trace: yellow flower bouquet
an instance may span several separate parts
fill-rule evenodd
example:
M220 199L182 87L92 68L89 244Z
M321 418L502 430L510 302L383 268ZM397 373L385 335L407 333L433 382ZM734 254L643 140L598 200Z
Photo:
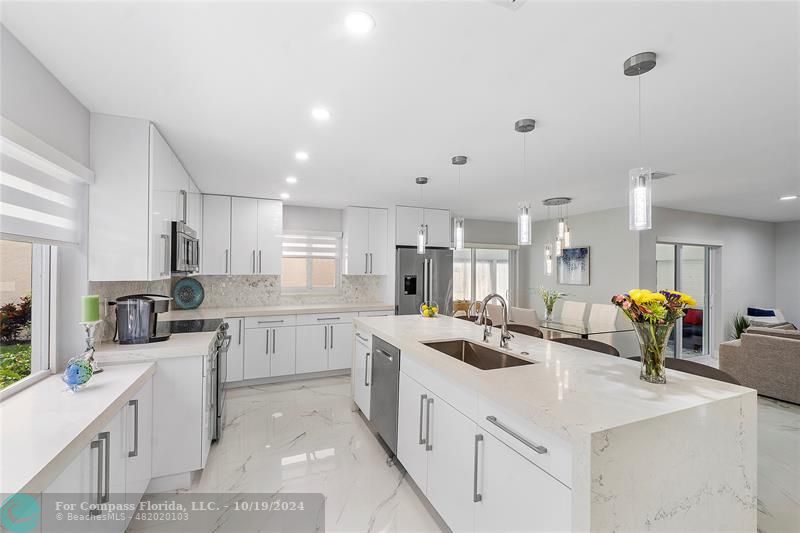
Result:
M640 378L651 383L666 383L664 359L667 342L676 321L683 317L687 308L696 305L696 300L689 295L675 290L664 290L655 292L645 289L631 289L628 293L614 295L610 301L622 310L625 315L631 320L637 335L640 347L642 364Z

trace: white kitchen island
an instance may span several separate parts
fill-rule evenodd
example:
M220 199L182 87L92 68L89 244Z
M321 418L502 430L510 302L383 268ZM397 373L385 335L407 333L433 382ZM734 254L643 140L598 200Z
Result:
M397 456L412 479L454 531L546 530L605 531L756 531L756 391L668 369L666 386L639 381L639 363L517 334L509 343L510 354L535 364L483 371L421 343L460 338L482 343L482 328L469 322L445 317L394 316L356 319L355 330L363 338L377 336L401 350L400 369ZM370 382L368 356L355 340L353 369L366 367L358 359L365 356L367 369L353 373L354 390ZM495 329L488 345L499 348L499 330Z

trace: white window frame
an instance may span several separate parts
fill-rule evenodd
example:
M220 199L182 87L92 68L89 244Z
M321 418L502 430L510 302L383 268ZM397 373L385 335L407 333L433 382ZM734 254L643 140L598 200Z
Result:
M52 375L55 371L56 338L57 280L57 247L17 238L8 235L0 234L0 239L31 242L32 259L31 286L32 311L31 322L31 373L26 377L0 390L0 401L13 395Z
M465 243L464 248L470 251L471 278L470 281L470 299L476 301L477 277L477 249L500 249L509 251L508 274L509 281L507 294L501 295L507 300L507 304L511 306L515 304L515 299L517 283L517 264L519 247L516 245L504 245L481 243ZM493 278L497 275L493 270L491 274ZM493 285L496 285L496 279L493 279Z
M282 293L289 294L339 294L341 290L343 243L343 237L342 232L308 231L288 231L282 238L282 248L284 239L288 239L292 236L319 237L334 238L336 243L335 254L335 286L331 288L327 287L323 287L315 288L311 286L312 274L312 264L311 257L306 258L306 287L284 287L282 276L280 289Z

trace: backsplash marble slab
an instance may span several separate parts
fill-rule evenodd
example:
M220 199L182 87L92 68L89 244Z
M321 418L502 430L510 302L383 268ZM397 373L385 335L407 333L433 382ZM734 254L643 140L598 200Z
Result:
M306 293L282 293L280 285L280 276L259 275L255 276L213 276L199 275L194 277L203 285L205 296L201 308L230 307L250 307L280 305L333 304L338 303L381 303L386 280L386 276L341 275L341 289L335 293L322 294ZM162 280L151 282L89 282L89 294L99 294L102 301L112 301L122 296L134 294L159 294L171 296L172 288L181 277L177 276L169 280ZM101 336L104 341L112 340L114 334L115 320L113 308L109 308L109 313L104 319Z

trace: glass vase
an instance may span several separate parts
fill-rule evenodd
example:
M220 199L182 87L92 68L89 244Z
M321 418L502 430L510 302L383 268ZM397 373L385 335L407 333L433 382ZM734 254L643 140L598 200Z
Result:
M549 307L545 306L545 311L544 320L545 322L549 322L552 320L553 316L553 306L549 306Z
M649 383L662 384L666 383L665 360L667 343L675 323L663 325L655 325L648 323L633 323L640 347L641 357L641 364L640 379Z

